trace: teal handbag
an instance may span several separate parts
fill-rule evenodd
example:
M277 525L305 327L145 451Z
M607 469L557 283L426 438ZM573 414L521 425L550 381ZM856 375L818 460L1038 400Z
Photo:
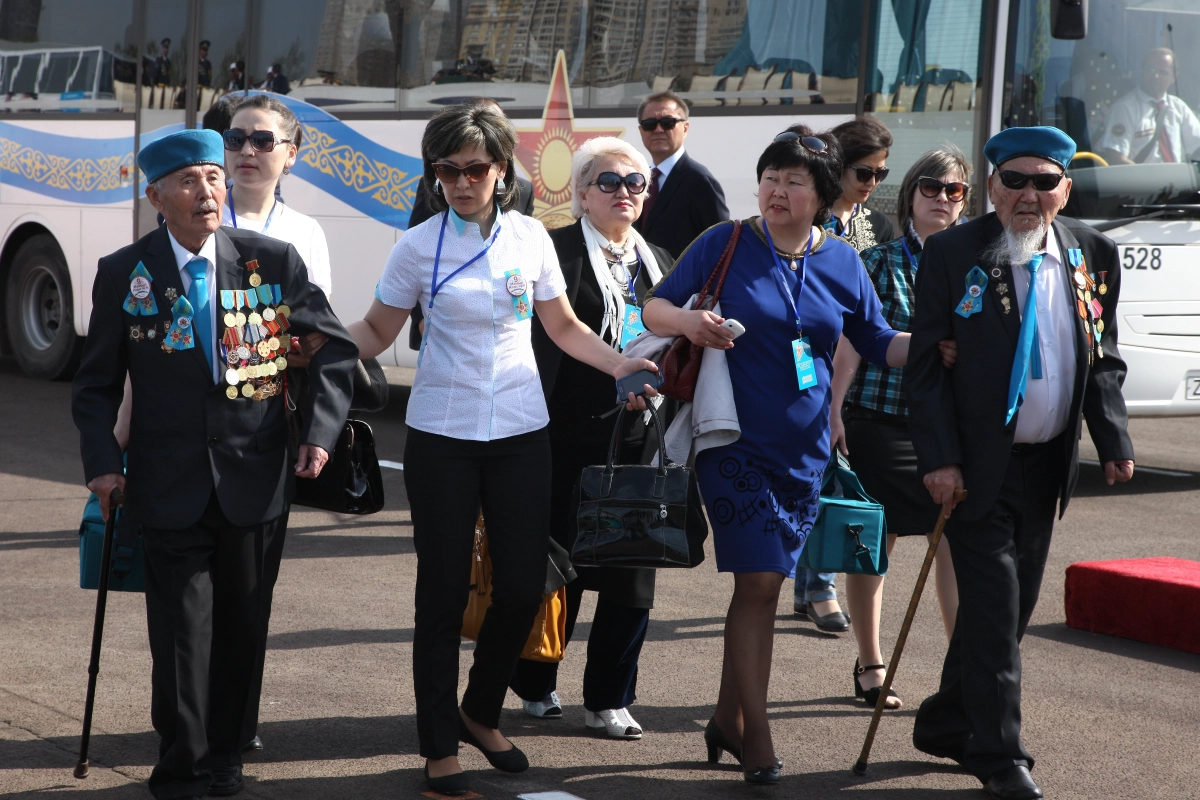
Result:
M889 567L886 548L886 524L883 506L877 503L864 491L860 481L848 465L843 465L836 450L824 474L817 518L799 557L798 566L821 572L861 574L883 576Z

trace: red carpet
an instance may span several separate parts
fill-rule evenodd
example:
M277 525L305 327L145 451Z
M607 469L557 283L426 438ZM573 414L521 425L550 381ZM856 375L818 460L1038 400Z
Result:
M1074 628L1126 638L1189 652L1200 654L1200 562L1167 557L1074 563L1066 569L1065 601L1067 625Z

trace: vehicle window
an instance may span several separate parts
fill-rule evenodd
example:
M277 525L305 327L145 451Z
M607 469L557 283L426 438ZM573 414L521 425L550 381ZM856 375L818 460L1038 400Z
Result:
M1129 217L1153 213L1157 216L1194 215L1200 181L1196 165L1200 155L1200 17L1192 0L1091 0L1087 38L1076 41L1051 39L1049 12L1035 4L1015 4L1009 23L1015 34L1010 39L1003 104L1005 125L1054 125L1073 137L1079 151L1069 171L1074 183L1066 214L1089 219Z

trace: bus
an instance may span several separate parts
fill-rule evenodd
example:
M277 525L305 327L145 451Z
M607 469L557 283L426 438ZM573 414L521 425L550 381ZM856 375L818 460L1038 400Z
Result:
M756 213L754 164L772 135L797 121L822 131L860 115L873 115L889 127L896 139L887 163L896 177L939 142L957 144L976 164L968 216L988 212L983 142L998 130L1015 125L1054 125L1071 135L1081 151L1069 168L1075 186L1066 212L1103 230L1119 244L1123 286L1120 309L1121 351L1130 366L1125 395L1131 415L1200 414L1200 283L1188 272L1200 251L1199 150L1191 137L1170 160L1114 146L1120 110L1142 91L1147 71L1171 70L1167 92L1187 125L1200 105L1200 19L1193 0L104 0L5 0L0 12L0 354L13 356L27 374L54 380L72 375L86 330L97 259L148 232L155 223L133 155L139 146L170 131L197 125L205 110L225 93L274 88L303 121L303 141L296 167L281 185L286 203L319 220L329 239L333 274L332 306L344 321L364 314L390 248L404 235L421 172L419 144L425 122L438 108L470 97L491 96L501 105L519 131L518 168L535 186L535 213L549 228L569 223L569 158L581 141L613 134L641 145L635 118L638 102L652 92L671 89L689 101L692 124L684 147L718 176L734 217ZM880 184L870 203L894 215L899 179ZM380 360L386 365L413 366L405 335Z

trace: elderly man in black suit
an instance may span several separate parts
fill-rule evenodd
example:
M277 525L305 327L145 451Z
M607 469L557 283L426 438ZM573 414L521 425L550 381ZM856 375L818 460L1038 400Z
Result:
M79 430L87 486L100 497L105 518L112 489L124 490L128 515L143 527L147 612L153 667L152 723L161 737L159 757L148 784L157 799L235 794L242 789L241 734L266 589L263 551L285 529L295 476L317 477L335 445L349 408L357 350L291 244L250 232L219 227L226 194L222 138L212 130L189 130L163 137L140 151L137 162L147 177L147 198L164 215L166 224L99 262L88 336L73 389L73 417ZM298 459L289 454L283 379L290 336L314 333L330 337L307 366L311 393L303 413ZM126 472L122 475L122 452L113 432L128 373L133 397Z
M990 796L1004 800L1030 800L1043 797L1029 770L1035 761L1021 742L1021 659L1019 646L1039 593L1057 505L1062 517L1078 478L1078 442L1085 417L1109 484L1132 478L1134 456L1121 389L1127 369L1117 349L1117 306L1121 275L1115 243L1084 224L1058 216L1072 189L1064 170L1076 150L1072 140L1055 128L1006 129L988 141L984 153L995 167L987 185L995 212L930 237L918 276L910 355L905 375L914 444L926 486L947 517L955 507L955 489L969 490L946 527L960 594L960 610L937 692L920 706L913 733L914 746L927 753L956 760L983 782ZM957 340L957 363L952 371L944 369L937 342L952 337Z
M707 168L690 157L684 150L684 142L690 127L686 102L676 94L668 91L650 95L644 98L638 109L638 123L643 143L653 162L643 212L635 226L646 240L667 250L676 259L698 235L719 222L730 219L721 185Z

